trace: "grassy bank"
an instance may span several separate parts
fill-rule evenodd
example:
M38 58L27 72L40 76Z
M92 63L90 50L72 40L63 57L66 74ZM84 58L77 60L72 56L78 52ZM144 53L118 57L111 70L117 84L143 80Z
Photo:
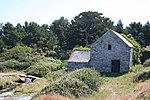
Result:
M140 82L141 83L135 82L134 81L137 75L141 74L142 73L146 73L144 72L150 70L150 68L145 68L141 65L136 65L136 66L132 68L130 72L125 74L119 75L118 73L117 75L115 74L105 73L104 75L105 83L103 84L99 87L99 91L97 92L95 92L91 95L87 97L82 97L77 100L117 100L115 99L122 100L127 100L129 99L124 99L120 99L120 97L123 97L128 95L133 92L136 87L140 84L142 83ZM148 78L147 80L144 81L150 81ZM145 100L150 100L148 99L144 99ZM139 99L139 100L143 100L143 99ZM135 98L134 100L136 100ZM150 83L149 84L150 86Z

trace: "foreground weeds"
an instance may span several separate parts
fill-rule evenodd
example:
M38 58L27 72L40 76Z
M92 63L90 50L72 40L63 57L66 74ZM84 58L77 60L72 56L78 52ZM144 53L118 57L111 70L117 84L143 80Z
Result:
M84 69L79 69L72 72L67 73L69 74L64 74L63 76L58 79L54 81L48 86L43 89L42 90L41 92L34 97L34 99L39 96L41 95L50 94L48 95L58 94L64 96L66 96L72 98L77 98L90 95L91 94L95 91L99 91L98 90L99 85L101 85L103 81L103 78L99 75L101 74L92 69L88 68L82 68Z
M87 97L81 97L77 100L128 100L130 99L126 99L124 97L129 94L132 93L138 84L139 84L141 83L137 83L133 81L135 76L142 72L146 71L150 68L145 68L141 65L137 65L133 67L130 71L130 72L124 74L120 74L106 73L102 73L103 76L105 80L103 84L99 87L99 91L97 92L95 92L91 95ZM125 99L123 99L119 98L122 97ZM138 100L142 100L144 99L140 99ZM147 93L146 91L145 95ZM141 94L140 98L142 96ZM150 99L145 99L148 100Z

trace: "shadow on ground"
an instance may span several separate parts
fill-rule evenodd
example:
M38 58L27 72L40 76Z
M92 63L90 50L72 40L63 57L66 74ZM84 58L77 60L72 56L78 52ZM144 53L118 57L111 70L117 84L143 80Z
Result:
M106 73L102 72L101 75L104 77L116 77L121 76L125 74L127 73L108 73L104 72Z

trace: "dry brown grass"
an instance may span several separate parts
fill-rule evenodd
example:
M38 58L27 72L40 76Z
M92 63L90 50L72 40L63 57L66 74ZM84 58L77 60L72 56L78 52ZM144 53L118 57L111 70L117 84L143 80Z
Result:
M52 96L50 95L42 95L38 97L37 100L72 100L70 99L62 96L56 95Z
M150 91L150 80L148 80L148 81L140 83L134 88L136 89L132 89L134 90L130 93L128 94L130 95L122 96L121 96L119 100L150 100L150 93L149 95Z
M24 75L24 76L26 75L22 72L9 72L5 73L0 73L0 76L17 76Z

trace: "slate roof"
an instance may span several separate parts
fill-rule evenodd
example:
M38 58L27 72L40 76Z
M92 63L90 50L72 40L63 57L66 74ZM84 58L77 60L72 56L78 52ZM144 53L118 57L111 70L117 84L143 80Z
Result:
M128 45L126 46L133 47L133 45L120 34L112 30L110 30L105 33L109 32L113 33L117 36L126 44Z
M79 51L74 51L71 55L68 61L69 62L89 62L90 58L90 51L86 51L78 50Z

